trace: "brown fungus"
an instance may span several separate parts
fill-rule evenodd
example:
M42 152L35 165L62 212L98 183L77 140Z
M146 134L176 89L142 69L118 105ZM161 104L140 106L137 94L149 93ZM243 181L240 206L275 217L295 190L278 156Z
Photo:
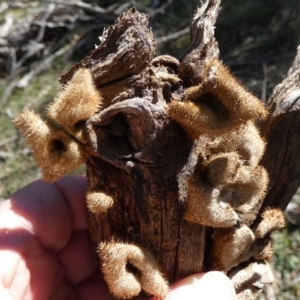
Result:
M222 271L227 272L236 266L254 257L257 260L270 261L273 255L272 244L270 238L266 236L275 230L283 228L285 224L283 213L280 210L267 208L262 215L262 220L255 228L251 229L246 225L244 225L239 228L220 229L216 231L213 237L213 242L211 254L211 258L212 268Z
M71 80L65 85L51 104L49 105L47 114L49 118L56 121L59 125L63 126L66 131L78 139L80 142L85 143L87 139L83 130L83 127L86 121L93 116L96 112L102 108L102 98L100 94L97 90L94 84L91 72L85 68L79 68L74 74Z
M160 272L156 262L152 255L146 250L135 245L113 242L104 242L99 244L98 251L101 260L102 270L110 291L114 295L119 298L128 299L138 295L143 290L148 294L156 296L161 299L165 299L169 289L168 284Z
M170 117L179 123L190 135L194 139L198 138L200 134L206 134L211 135L218 134L222 134L227 132L251 119L265 119L268 113L261 101L244 88L221 62L217 60L213 60L208 64L207 69L202 82L198 85L188 88L184 97L184 102L173 101L169 106L169 113Z
M188 195L186 211L184 219L207 226L218 227L231 227L242 221L250 224L256 216L255 212L259 209L260 204L265 194L268 183L268 176L266 171L263 167L253 165L257 158L248 157L252 161L251 165L245 163L245 159L237 152L243 152L242 147L235 148L231 145L228 151L237 150L236 152L223 152L218 153L210 146L209 151L215 153L203 158L204 161L199 160L194 172L188 180ZM246 152L255 154L260 151ZM226 151L225 147L221 150Z
M267 111L262 102L255 97L242 86L222 63L214 59L207 66L202 80L198 85L188 88L185 93L183 102L174 101L169 104L169 115L183 127L192 139L197 139L205 134L209 139L205 149L201 154L194 172L188 180L188 191L186 211L184 216L186 220L208 226L225 228L234 226L239 223L251 224L262 201L268 185L268 176L266 170L258 165L264 152L265 143L260 136L255 124L255 119L266 119Z
M25 111L16 117L14 121L15 125L22 131L33 152L33 155L43 173L43 178L48 181L54 181L84 163L86 159L86 155L80 144L79 144L70 136L64 131L62 129L42 120L38 115L31 111Z
M243 164L253 166L257 166L259 163L265 151L265 142L262 138L260 134L258 129L253 120L250 120L242 124L233 131L226 132L221 135L213 135L207 146L208 150L207 150L211 155L220 153L229 152L235 152L243 159Z
M216 232L213 237L213 243L211 253L212 268L219 271L227 272L236 266L243 262L248 260L251 256L248 251L251 246L255 240L255 236L251 230L247 225L244 225L239 228L221 229Z
M267 234L272 232L276 230L282 229L285 225L285 218L283 213L280 209L270 208L265 209L265 210L262 215L262 219L258 225L254 228L254 232L257 239L262 238L266 236Z
M262 261L253 262L249 263L246 267L242 268L238 267L232 270L228 275L231 279L237 293L237 300L253 300L257 299L257 293L260 292L265 284L271 283L274 281L274 277L271 266L268 262Z
M227 200L221 198L221 190L217 187L215 188L208 184L201 182L201 179L194 173L188 181L188 194L186 210L184 216L185 220L207 226L223 228L230 227L237 225L240 220L238 215Z
M91 190L87 192L86 200L87 206L90 212L98 214L107 212L108 209L113 205L113 201L112 197L100 191Z

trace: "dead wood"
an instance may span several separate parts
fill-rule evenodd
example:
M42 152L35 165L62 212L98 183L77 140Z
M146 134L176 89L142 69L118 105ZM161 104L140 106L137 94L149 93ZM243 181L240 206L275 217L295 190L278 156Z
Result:
M86 161L89 184L87 199L91 236L100 258L99 262L112 293L119 298L130 298L139 294L141 290L163 298L166 293L166 280L171 282L197 272L213 270L225 271L232 280L240 299L252 299L265 283L272 283L273 277L269 263L272 257L271 232L284 226L283 210L299 185L299 166L297 162L298 131L299 69L299 53L284 82L277 87L268 102L269 116L264 105L237 81L219 59L219 49L214 37L214 26L220 6L220 0L208 0L197 10L191 25L191 45L185 56L179 61L167 55L155 57L155 43L148 25L148 17L132 8L121 16L103 35L100 44L59 79L64 88L48 109L48 116L61 126L55 128L52 123L43 121L31 112L27 112L16 118L15 122L27 137L46 178L53 180L75 164ZM45 132L43 136L30 122L30 118L36 120ZM263 141L255 124L258 119L262 124ZM51 166L43 163L47 154L51 155Z
M270 179L269 190L264 202L263 207L268 206L278 207L284 211L292 197L296 192L300 184L300 164L297 150L300 146L299 132L300 128L300 117L299 113L300 105L300 47L298 47L297 55L284 81L275 87L273 93L267 102L270 113L269 117L262 125L262 134L268 142L265 154L262 163L268 171Z

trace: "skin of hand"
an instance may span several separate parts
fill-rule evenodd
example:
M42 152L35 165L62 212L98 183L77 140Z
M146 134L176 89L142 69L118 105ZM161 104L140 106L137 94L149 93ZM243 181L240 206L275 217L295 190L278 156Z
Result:
M114 300L108 290L105 282L97 265L97 260L92 250L88 230L87 212L85 202L85 196L87 188L87 178L82 176L66 176L54 183L48 183L41 180L35 181L14 193L9 199L1 203L0 208L0 300L7 300ZM168 298L169 300L190 299L216 299L231 300L236 298L233 287L229 279L220 272L209 272L205 274L195 274L175 283L171 288Z

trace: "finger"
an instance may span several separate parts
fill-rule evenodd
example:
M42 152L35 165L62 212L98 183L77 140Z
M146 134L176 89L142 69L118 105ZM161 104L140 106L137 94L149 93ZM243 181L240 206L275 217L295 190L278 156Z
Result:
M70 208L72 217L72 224L74 230L84 230L88 228L87 213L86 200L87 182L87 178L83 176L65 176L54 183L59 190L68 204Z
M95 270L97 265L95 256L90 245L91 243L88 231L75 231L72 235L68 244L61 250L57 254L58 258L60 261L65 271L65 276L68 281L73 284L76 284L82 281L92 275Z
M41 180L36 181L26 186L15 193L11 197L6 203L5 208L1 210L5 212L5 219L1 214L1 223L11 228L18 227L26 228L36 236L47 249L57 251L66 245L70 237L73 228L78 229L87 229L88 225L85 204L85 194L87 186L87 181L85 177L81 176L68 176L55 183L47 183Z
M22 228L30 233L41 242L46 249L57 251L64 247L68 241L72 231L72 223L71 212L63 196L54 184L38 180L26 186L15 193L11 197L5 204L7 208L2 210L1 218L0 221L3 228L8 228L12 229L17 228Z
M96 270L91 277L75 286L76 294L77 295L79 300L85 300L89 299L98 300L116 300L116 298L112 296L109 292L107 285L100 271L101 270Z
M228 277L224 273L216 271L210 271L212 272L205 273L196 284L196 288L199 294L203 300L217 299L232 300L236 299L236 294L232 283Z
M61 280L58 285L55 289L51 296L48 298L46 299L51 300L78 300L77 296L75 295L73 287L67 282L65 280Z
M0 252L0 299L23 299L24 295L28 293L28 284L30 279L30 275L27 268L25 263L20 254L9 250L4 250Z
M67 247L73 227L87 227L86 214L77 213L76 209L80 209L80 205L72 205L72 200L68 201L68 197L74 197L75 200L85 202L86 179L82 177L74 177L75 185L69 180L63 181L57 185L52 183L47 183L40 180L32 183L13 194L9 200L1 204L0 209L0 281L7 284L0 287L0 292L3 293L17 294L17 298L23 299L27 298L44 299L48 299L54 291L55 295L69 294L71 288L67 282L64 286L62 280L63 273L61 264L57 260L56 256L53 252ZM22 258L19 263L15 256L8 256L13 253L18 255ZM6 268L2 268L2 262L10 263ZM23 274L19 272L21 266L25 266ZM70 187L72 192L66 192ZM8 257L13 257L9 261ZM84 276L88 276L90 271ZM20 273L20 276L15 275Z
M32 299L36 296L36 299L47 299L56 285L62 274L59 273L59 266L56 259L52 253L45 251L43 246L35 236L33 232L33 227L30 221L26 220L23 216L18 215L12 208L12 203L9 200L1 205L0 214L0 281L2 284L3 291L9 292L15 299Z
M3 288L0 284L0 299L9 300L13 300L18 299L16 298L5 288Z
M212 272L196 274L183 279L174 284L171 289L167 298L169 300L181 300L185 299L194 300L209 300L213 299L232 300L236 299L236 295L232 284L228 277L222 272L212 271Z
M48 299L58 285L63 275L62 269L55 256L52 252L44 251L38 241L34 239L34 237L25 231L10 230L8 233L1 231L0 236L0 285L3 291L10 294L15 299ZM35 249L31 254L30 249ZM25 246L18 246L23 243Z

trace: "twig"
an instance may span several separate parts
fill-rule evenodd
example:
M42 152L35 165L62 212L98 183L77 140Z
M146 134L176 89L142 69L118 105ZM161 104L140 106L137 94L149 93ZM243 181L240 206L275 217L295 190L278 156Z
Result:
M153 17L158 14L164 14L167 7L168 8L173 2L173 0L169 0L161 6L156 9L147 8L147 7L141 5L134 0L131 0L131 4L138 8L139 10L143 10L144 11L151 17Z
M150 17L156 16L155 15L160 13L164 14L167 7L168 8L173 2L173 0L169 0L160 7L156 9L149 12Z
M27 46L28 52L15 64L13 72L17 69L21 67L27 59L31 57L36 53L42 49L43 49L45 45L40 43L42 40L44 36L46 24L48 19L55 9L55 4L50 4L48 7L42 20L40 23L40 27L38 35L36 39L34 40L30 40L29 43L29 47Z
M77 40L77 38L75 38L68 44L53 54L47 57L42 61L37 64L33 69L19 80L15 80L10 83L4 92L2 97L0 101L0 105L1 105L5 104L8 100L11 94L16 87L20 88L24 88L27 87L30 81L44 70L49 67L49 66L53 60L62 55L68 51L72 49Z
M45 29L46 27L47 21L50 16L54 11L56 6L55 4L50 4L47 9L43 18L41 22L40 29L37 37L36 40L35 38L36 42L40 42L43 38L45 33Z
M17 81L11 81L8 85L4 91L0 101L0 104L1 106L6 103L10 96L12 92L15 88L17 85Z
M131 6L131 3L127 2L124 2L126 3L120 5L120 3L118 3L114 4L108 7L107 9L108 11L112 11L118 16L120 15L125 11ZM114 8L113 9L113 5L116 7Z
M7 2L3 2L1 3L0 4L0 13L2 13L7 10L9 6Z
M11 73L14 74L15 72L15 70L19 69L24 63L27 59L31 57L36 53L42 49L43 49L45 45L40 43L36 42L36 40L29 40L28 43L27 47L26 47L28 50L25 55L24 54L20 60L16 62Z
M10 63L7 63L7 69L9 73L10 77L13 77L14 69L15 71L15 66L17 61L16 48L12 47L9 47L9 57L8 61L10 61Z
M185 34L189 33L190 28L188 27L179 31L162 37L158 38L156 38L156 44L160 46L161 45L168 42L176 39Z
M9 6L9 7L14 8L24 9L33 8L37 7L40 3L40 1L25 1L25 3L21 1L8 1Z
M4 110L0 108L0 113L11 119L15 118L14 117L14 115L10 109L8 109Z
M17 82L17 87L21 88L25 88L33 78L47 68L48 68L52 61L58 57L62 55L68 51L71 50L74 45L74 41L59 50L53 54L49 56L39 63L32 71L27 74L21 79Z
M265 284L264 289L264 290L266 297L267 300L276 300L276 295L275 290L272 284Z
M0 151L0 158L5 158L12 157L13 154L8 152Z
M7 36L13 24L13 17L11 13L9 13L5 15L5 23L1 26L0 27L0 37L4 37Z
M285 285L282 289L283 290L285 290L294 286L295 286L300 283L300 276L294 279L289 283Z
M81 1L71 2L59 0L45 0L45 3L51 3L63 5L68 6L74 6L82 8L87 10L91 12L97 13L101 13L103 14L107 13L107 10L95 5L91 5L87 3Z

